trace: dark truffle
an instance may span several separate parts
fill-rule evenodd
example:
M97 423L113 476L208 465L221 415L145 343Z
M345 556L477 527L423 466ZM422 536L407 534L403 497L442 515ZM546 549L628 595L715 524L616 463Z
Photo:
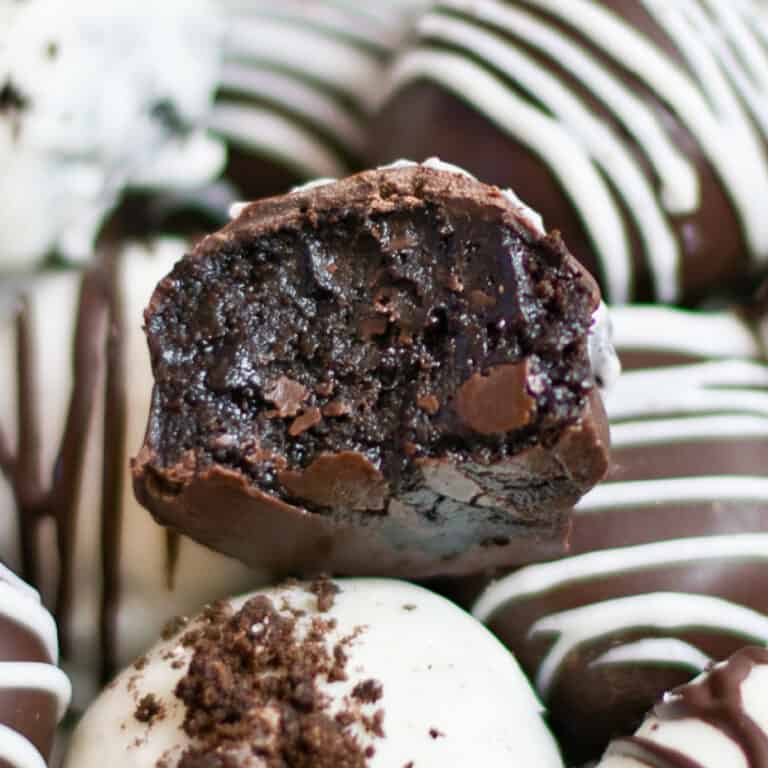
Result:
M572 258L556 235L546 236L519 201L435 162L427 165L402 164L252 204L232 224L201 242L158 286L145 316L156 385L145 444L133 464L136 495L159 521L245 562L282 571L424 576L462 572L493 564L528 562L562 553L572 505L607 469L607 431L589 357L588 336L600 298L593 280Z
M761 110L767 96L765 47L768 12L763 2L640 3L623 0L580 0L571 4L552 0L512 0L477 3L443 0L422 17L412 44L396 62L383 108L374 122L369 160L376 163L432 153L463 166L484 181L519 188L550 228L561 230L572 252L598 277L607 300L695 300L763 268L768 251L768 226L761 202L768 196L767 124Z
M69 680L56 666L58 655L56 628L52 616L42 607L37 593L14 575L9 569L0 563L0 766L39 765L41 760L47 760L51 750L56 726L68 707L71 691Z
M473 610L514 652L548 708L554 730L573 762L598 757L613 735L630 735L662 692L689 680L711 662L724 659L748 642L768 644L768 366L760 358L760 344L735 313L691 313L654 307L613 309L614 340L625 370L606 402L612 432L612 462L607 481L585 496L575 510L570 557L556 562L526 567L490 585Z

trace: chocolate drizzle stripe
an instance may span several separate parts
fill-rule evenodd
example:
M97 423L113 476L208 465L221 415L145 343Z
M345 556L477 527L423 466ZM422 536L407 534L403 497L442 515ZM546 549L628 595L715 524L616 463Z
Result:
M651 768L704 768L701 764L678 751L641 737L631 737L613 741L606 752L606 756L615 756L633 759L646 764Z
M101 504L102 592L99 614L101 659L101 681L107 680L116 667L117 640L117 613L120 589L120 554L124 511L123 504L125 469L127 462L125 443L126 439L127 399L126 384L128 375L125 364L125 345L126 331L119 291L119 273L115 253L109 257L108 271L109 313L106 346L106 359L105 406L103 430L103 480Z
M34 362L30 301L23 300L17 322L17 350L18 372L17 396L18 400L18 434L17 457L13 468L14 486L20 516L19 530L22 570L25 579L38 585L40 576L36 546L37 524L46 504L40 464L40 433L41 427L37 404L38 373L35 369Z
M165 532L166 570L166 585L169 590L174 590L176 579L176 572L179 562L181 543L181 535L172 530L168 529Z
M74 558L76 538L76 518L90 422L93 416L99 373L103 366L98 363L103 359L102 330L107 308L103 273L96 270L84 274L81 286L74 342L74 382L64 434L54 473L54 481L48 508L57 523L57 536L61 570L56 601L56 615L59 626L68 627L72 608L75 567ZM62 656L67 657L73 653L66 630L61 637Z

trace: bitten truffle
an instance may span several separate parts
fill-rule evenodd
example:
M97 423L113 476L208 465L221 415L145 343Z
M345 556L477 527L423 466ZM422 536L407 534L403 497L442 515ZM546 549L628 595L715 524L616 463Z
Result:
M557 748L543 722L540 707L513 657L478 623L451 603L421 588L399 581L357 579L288 584L212 605L124 671L90 708L74 733L67 764L71 768L191 768L195 766L266 768L443 768L452 764L503 768L513 764L542 768L562 768Z
M612 432L612 465L607 480L587 494L575 509L570 558L520 569L489 585L473 610L515 653L549 710L552 728L574 763L599 756L613 735L631 735L651 706L667 690L685 683L713 662L724 660L748 642L768 643L768 372L757 337L735 312L687 312L657 307L625 307L612 309L614 340L625 371L605 401Z
M711 0L634 2L630 0L439 0L422 17L410 43L395 64L372 132L370 162L379 163L429 152L463 166L487 183L508 184L525 192L527 202L540 211L548 227L562 231L571 251L597 276L609 303L633 300L694 301L765 268L768 251L768 223L762 202L768 197L768 123L764 108L768 93L768 9L762 0Z
M229 226L205 239L158 285L145 316L155 382L146 440L133 465L136 496L162 523L248 563L290 573L327 571L363 575L427 576L540 559L562 553L572 506L607 470L608 435L596 378L610 360L604 345L588 343L600 297L594 281L570 255L557 235L545 235L534 215L513 196L433 160L423 165L405 162L251 204Z
M56 628L52 617L41 605L38 593L15 576L8 568L0 563L0 765L11 768L34 768L45 765L51 750L56 726L67 710L71 693L70 681L56 666L58 659L58 648Z

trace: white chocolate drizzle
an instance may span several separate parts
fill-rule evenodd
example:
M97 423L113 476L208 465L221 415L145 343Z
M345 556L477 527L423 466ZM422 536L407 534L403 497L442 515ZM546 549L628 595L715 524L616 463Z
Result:
M677 666L685 666L696 672L700 672L707 668L712 662L711 658L689 643L680 640L669 638L649 638L611 648L591 662L589 666L612 665L638 665L646 663L652 666L673 662Z
M701 203L701 179L693 163L681 150L655 110L627 86L625 72L657 96L695 140L733 204L751 254L758 263L768 258L768 221L761 204L768 194L768 158L764 147L768 130L768 10L756 0L640 0L645 10L678 51L681 62L614 13L593 0L527 0L510 4L479 0L442 0L420 20L417 43L398 60L385 99L416 80L430 80L462 99L543 160L573 204L594 247L611 301L625 303L632 294L631 248L623 219L625 210L636 227L658 299L672 302L680 296L681 244L673 229L673 218L695 214ZM568 71L609 113L624 133L611 129L559 72ZM541 66L538 57L556 64L552 69ZM558 19L553 26L543 15Z

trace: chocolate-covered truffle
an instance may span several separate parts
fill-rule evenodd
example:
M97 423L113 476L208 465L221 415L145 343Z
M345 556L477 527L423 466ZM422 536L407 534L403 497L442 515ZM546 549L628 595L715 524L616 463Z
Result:
M686 313L651 306L613 309L614 340L625 371L605 400L612 432L612 461L608 479L583 498L575 510L570 557L551 563L526 567L490 585L474 606L474 612L515 652L549 710L553 727L567 750L577 758L597 757L613 735L630 735L650 706L663 692L690 679L712 660L723 660L747 642L768 643L768 365L759 359L760 347L751 332L734 313Z
M30 278L16 288L4 284L0 298L0 386L0 557L40 589L59 622L64 666L74 679L77 706L90 699L100 682L145 649L171 615L194 611L223 592L253 588L267 577L158 527L133 497L128 461L143 439L152 386L146 343L141 328L141 313L157 281L185 251L183 241L163 240L150 247L129 245L87 271L49 271Z
M625 303L630 297L665 301L693 300L765 265L768 254L768 223L761 203L768 195L767 121L764 106L768 93L768 9L760 0L670 2L666 0L498 0L470 3L460 0L440 0L421 20L416 38L395 65L384 106L373 126L372 158L375 162L433 153L467 168L484 181L523 189L528 202L541 212L548 227L562 231L574 255L596 274L609 301Z
M403 163L251 204L229 226L205 239L159 284L145 315L155 383L146 441L134 464L135 493L160 522L254 565L286 571L425 576L466 571L493 564L525 562L561 553L571 506L607 469L607 431L590 361L588 338L599 298L594 282L554 235L547 236L516 198L433 161L426 164Z
M726 661L712 666L695 680L666 694L649 714L642 726L633 736L613 741L597 768L739 768L760 768L768 763L768 710L766 706L768 691L768 651L762 647L747 647L736 653Z
M542 721L540 707L513 657L476 621L452 604L424 589L398 581L356 579L289 584L217 603L175 631L119 676L91 707L75 730L67 763L72 768L191 768L198 765L234 768L443 768L455 765L507 768L511 763L538 768L562 768L555 743Z
M0 764L5 768L40 768L46 765L52 746L56 726L67 710L71 692L69 680L57 667L58 651L56 627L53 618L41 605L38 593L19 579L4 565L0 564Z
M389 61L404 37L418 11L426 7L426 0L400 0L396 2L339 3L326 0L283 0L277 9L273 0L251 0L247 3L216 0L225 27L222 69L210 127L227 141L229 154L226 173L247 200L286 192L295 184L318 177L339 177L363 167L367 122L373 113Z

